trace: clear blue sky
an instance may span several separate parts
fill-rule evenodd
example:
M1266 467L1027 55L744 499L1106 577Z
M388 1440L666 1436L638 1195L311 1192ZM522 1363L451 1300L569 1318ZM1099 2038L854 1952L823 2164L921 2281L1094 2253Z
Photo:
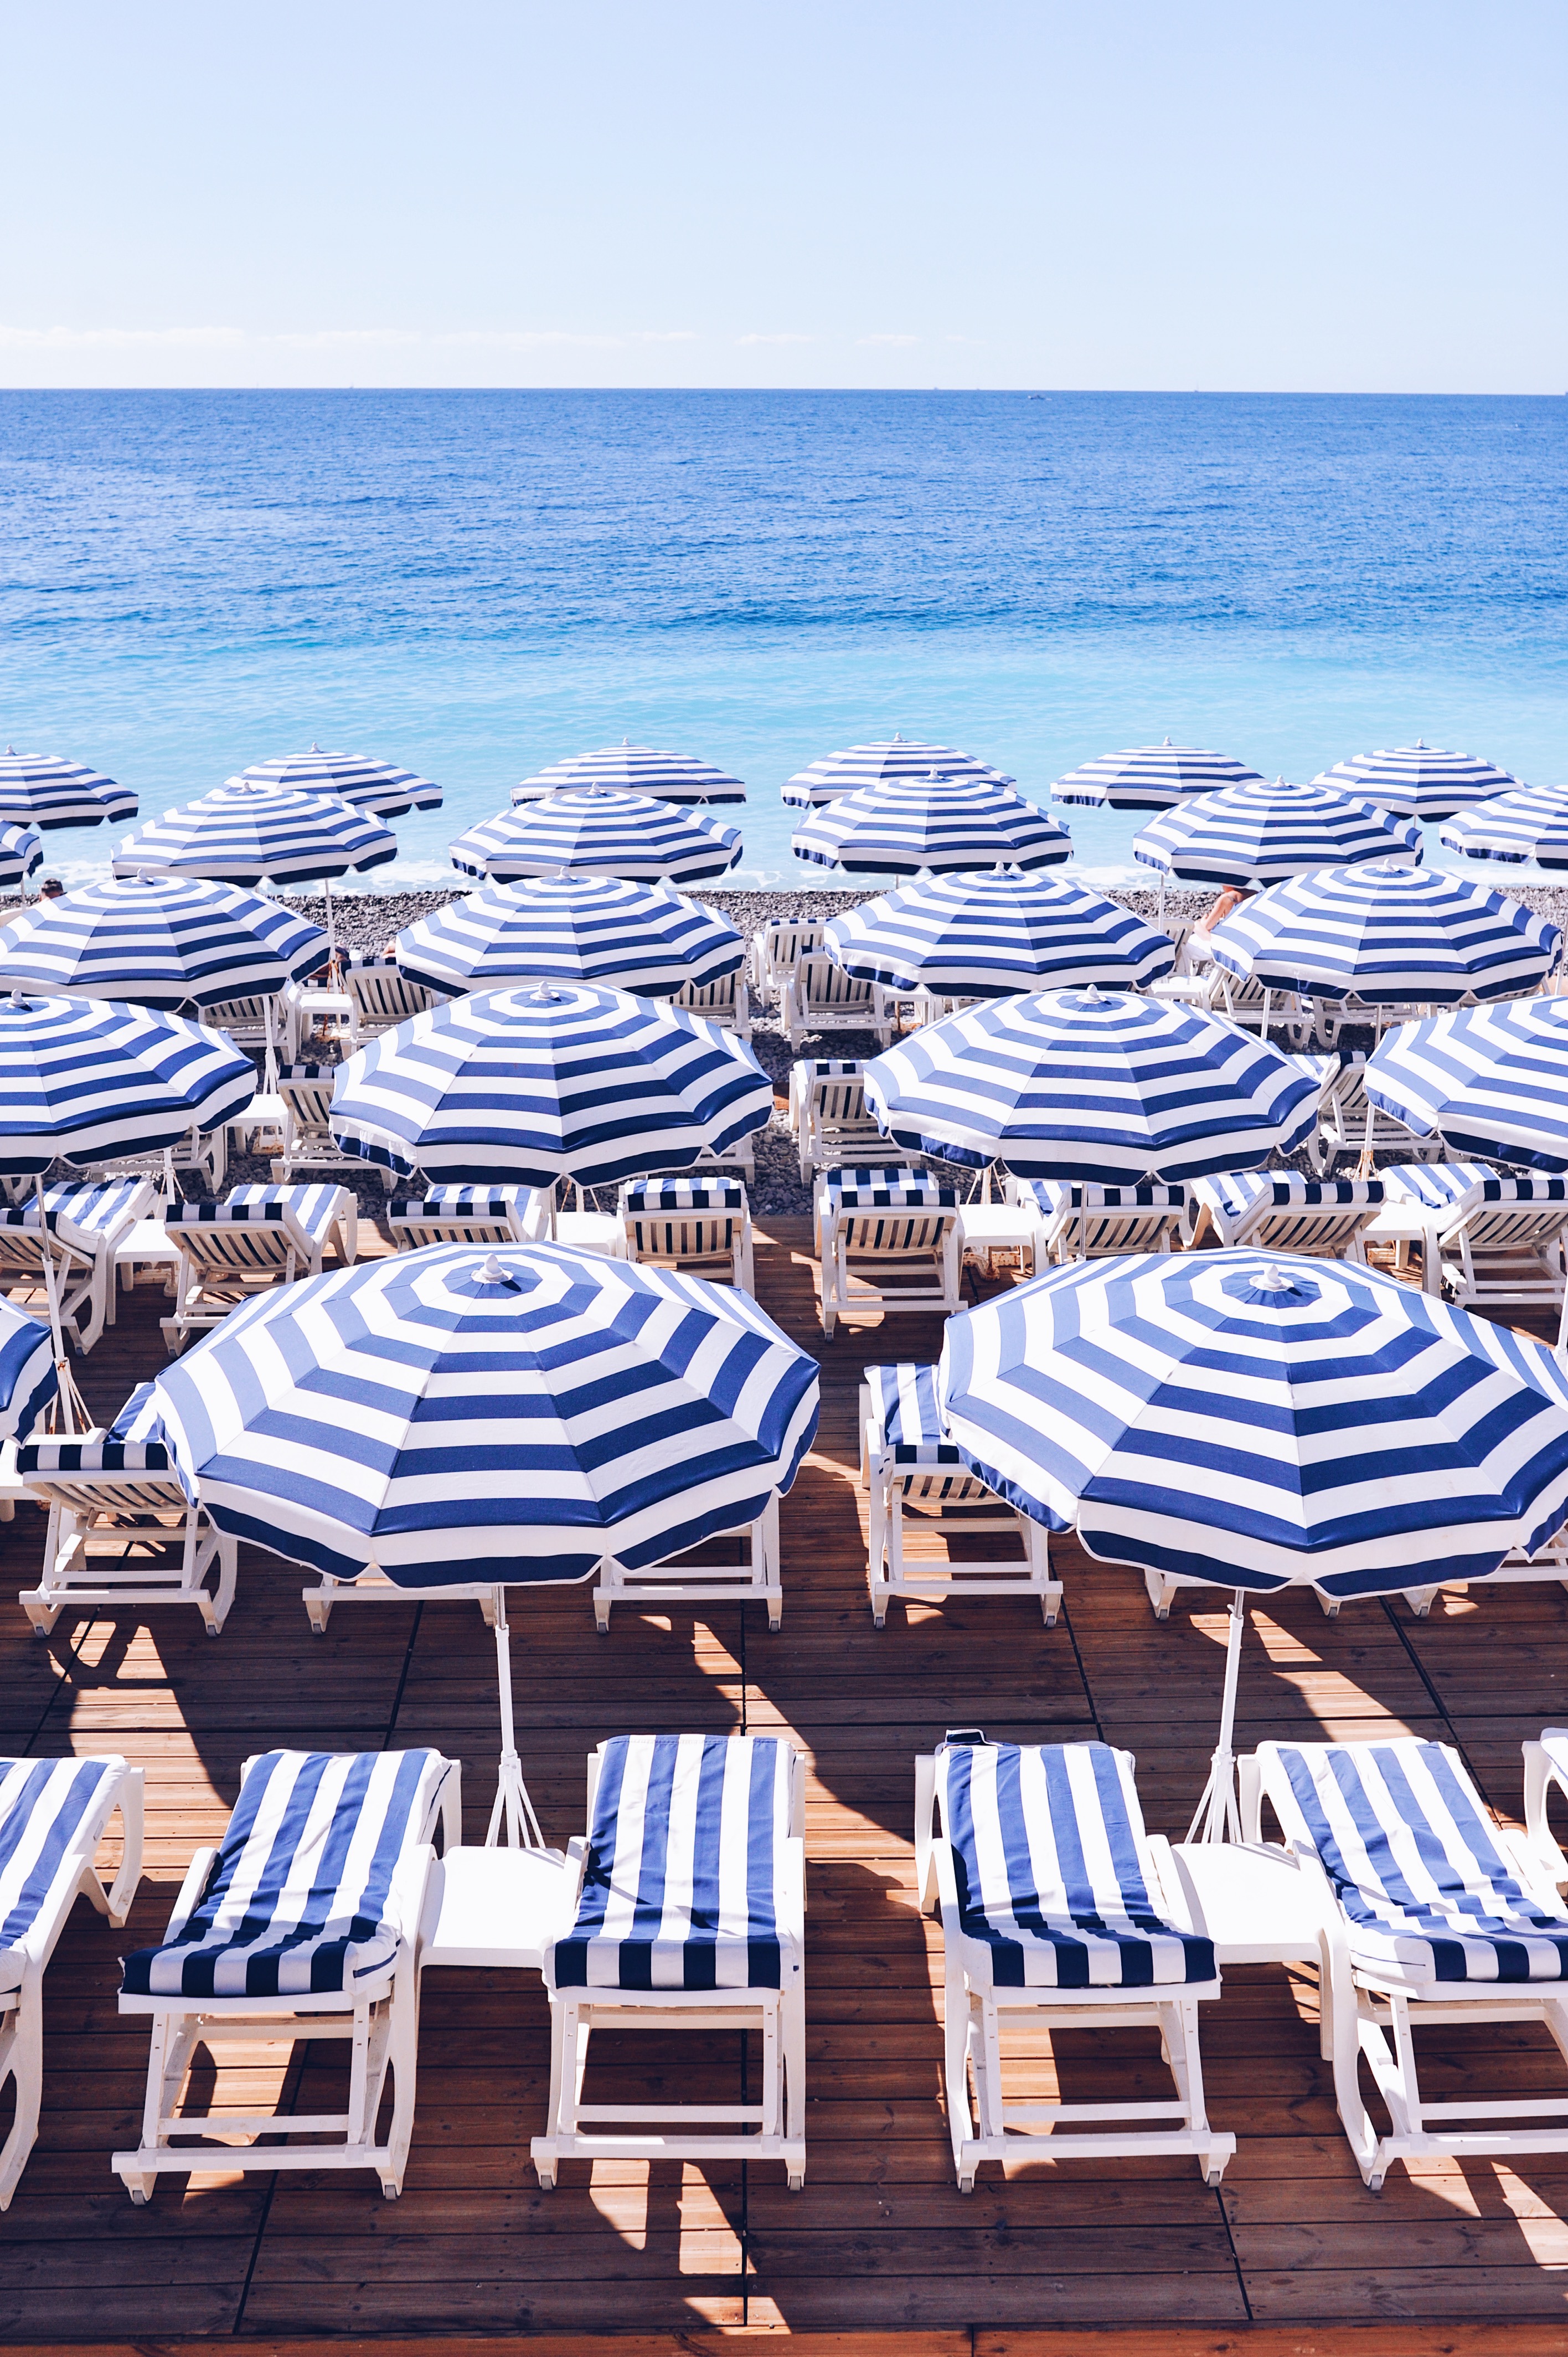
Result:
M268 0L249 8L177 0L11 4L3 51L6 88L0 282L0 384L949 385L1541 392L1568 390L1563 103L1568 25L1563 0Z

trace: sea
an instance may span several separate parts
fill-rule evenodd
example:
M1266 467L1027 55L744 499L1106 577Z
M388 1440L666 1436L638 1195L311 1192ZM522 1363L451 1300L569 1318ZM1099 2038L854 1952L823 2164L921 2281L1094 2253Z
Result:
M1486 756L1533 783L1568 780L1568 399L1029 393L392 391L0 393L0 743L84 759L137 790L145 816L194 797L249 763L316 745L389 758L442 782L444 809L398 823L400 860L367 880L384 888L453 882L448 838L508 803L511 783L555 759L622 738L701 755L747 781L740 884L832 881L793 859L781 781L822 753L897 733L961 748L1006 770L1039 802L1067 769L1110 749L1171 737L1297 780L1350 755L1416 739ZM1070 809L1078 870L1098 883L1135 881L1134 815ZM55 834L49 861L70 882L102 869L105 834Z

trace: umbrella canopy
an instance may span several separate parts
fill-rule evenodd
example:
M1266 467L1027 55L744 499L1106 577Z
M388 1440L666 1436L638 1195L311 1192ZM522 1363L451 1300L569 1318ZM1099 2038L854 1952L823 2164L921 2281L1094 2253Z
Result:
M744 802L746 791L743 781L694 757L633 745L626 738L619 747L607 747L550 765L512 788L512 805L536 801L566 786L602 785L676 804Z
M1227 917L1211 933L1213 957L1227 971L1273 987L1333 1000L1354 997L1370 1006L1423 1001L1439 1004L1504 996L1534 988L1555 962L1562 943L1558 928L1499 893L1444 872L1387 863L1326 870L1275 885Z
M267 878L276 884L329 879L387 863L396 856L396 838L378 820L338 797L235 780L161 816L124 840L113 858L113 873L126 877L141 870L186 874L253 887Z
M26 1439L58 1394L59 1385L56 1364L56 1348L48 1322L16 1308L9 1300L0 1297L0 1441Z
M432 911L397 937L399 968L413 982L453 993L491 989L502 984L559 979L601 985L649 996L672 995L689 984L705 985L736 970L746 947L739 932L714 909L656 887L575 875L487 886L465 899Z
M741 833L677 805L607 787L582 786L564 789L539 801L523 804L467 831L449 846L454 866L498 881L576 871L647 881L667 877L682 884L720 875L736 865L741 855Z
M555 1581L588 1577L605 1554L637 1567L759 1516L771 1493L789 1487L817 1428L817 1368L743 1292L580 1251L543 1244L520 1249L442 1245L331 1272L247 1303L160 1376L153 1396L178 1459L220 1527L339 1577L376 1568L402 1586Z
M19 757L9 745L0 759L0 822L44 831L126 822L137 815L137 796L107 777L61 756Z
M439 809L444 796L440 786L394 764L366 757L324 751L314 743L306 754L282 757L250 766L227 783L251 783L334 795L385 821L415 810Z
M1168 736L1161 745L1127 748L1085 763L1056 781L1050 791L1054 801L1124 809L1165 809L1186 799L1241 783L1262 782L1261 774L1227 757L1208 750L1174 747Z
M1182 1180L1208 1173L1254 1168L1273 1150L1289 1151L1315 1129L1319 1085L1287 1057L1208 1011L1090 990L1055 992L1006 999L964 1011L909 1035L865 1068L865 1097L877 1122L902 1146L973 1166L1003 1158L1016 1175L1107 1184Z
M1431 748L1419 738L1414 746L1380 750L1339 763L1317 775L1313 783L1333 788L1374 803L1402 818L1428 821L1444 820L1463 807L1519 788L1522 781L1492 763L1469 755Z
M781 799L789 806L812 808L845 794L886 784L908 783L933 777L1011 788L1016 782L1010 775L955 748L917 740L906 741L897 733L891 740L857 746L823 757L789 779L782 789Z
M949 1435L975 1469L1025 1512L1058 1531L1074 1525L1090 1555L1264 1592L1304 1582L1345 1598L1488 1575L1514 1545L1539 1547L1568 1519L1568 1373L1547 1347L1359 1265L1232 1250L1196 1254L1140 1254L1068 1265L948 1322L938 1380Z
M43 856L41 841L38 831L33 826L6 823L0 824L0 890L7 892L18 889L42 865Z
M81 1166L173 1146L192 1129L208 1133L245 1110L256 1090L253 1064L219 1033L179 1017L121 1004L49 996L26 997L15 993L0 999L0 1172L39 1175L58 1157Z
M768 1122L773 1085L745 1042L676 1008L600 987L545 985L534 989L489 993L434 1006L372 1040L338 1069L330 1126L343 1151L403 1173L422 1170L433 1182L549 1184L563 1177L598 1186L640 1172L686 1168L705 1147L719 1153Z
M1521 787L1459 811L1440 831L1439 840L1443 846L1471 859L1515 863L1532 862L1547 869L1568 868L1568 784L1537 788Z
M1073 882L1013 866L929 877L846 911L829 923L825 936L828 952L851 975L895 988L974 996L1003 996L1042 987L1137 988L1170 971L1176 956L1171 941L1115 903Z
M0 929L0 986L128 1001L149 1006L212 1006L243 996L274 996L319 965L327 954L326 932L283 908L231 885L176 876L113 877L46 901Z
M1460 1010L1402 1025L1384 1036L1366 1069L1366 1089L1372 1103L1421 1135L1440 1135L1452 1150L1560 1173L1568 1170L1568 998L1552 996Z
M846 794L811 813L790 839L795 856L813 864L865 873L908 873L966 869L1005 860L1025 868L1057 864L1070 858L1072 846L1067 829L1004 786L928 778L905 785L886 785Z
M1423 843L1418 824L1395 820L1371 804L1321 786L1293 783L1281 778L1270 784L1259 780L1194 796L1165 811L1139 831L1133 845L1137 860L1184 880L1226 884L1269 883L1319 869L1403 856L1419 862Z

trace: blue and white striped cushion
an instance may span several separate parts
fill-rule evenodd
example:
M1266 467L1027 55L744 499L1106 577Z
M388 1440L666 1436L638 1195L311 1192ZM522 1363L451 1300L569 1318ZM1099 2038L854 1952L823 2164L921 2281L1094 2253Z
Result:
M145 1178L129 1178L90 1186L58 1185L45 1189L45 1213L50 1232L64 1231L92 1241L106 1239L132 1215L138 1199L148 1194L148 1183ZM0 1225L38 1230L37 1195L29 1195L22 1204L0 1206Z
M351 1755L278 1750L258 1759L248 1774L201 1898L178 1936L162 1945L134 1952L124 1960L123 1992L157 1997L252 1997L344 1992L393 1963L407 1928L386 1920L393 1876L404 1853L426 1839L450 1763L431 1750Z
M1387 1190L1385 1178L1308 1178L1300 1173L1244 1171L1200 1178L1191 1183L1194 1203L1219 1211L1227 1219L1235 1220L1261 1203L1280 1210L1311 1208L1366 1208L1383 1203Z
M659 1214L688 1212L743 1212L746 1207L746 1189L741 1182L723 1180L703 1183L687 1178L629 1184L622 1189L621 1209L628 1215Z
M0 1988L15 1988L22 1978L23 1960L14 1953L31 1931L61 1864L86 1816L101 1798L107 1780L124 1768L124 1759L114 1757L87 1760L0 1760Z
M824 1173L823 1187L831 1204L842 1210L897 1210L930 1211L957 1208L957 1188L920 1170L897 1168L838 1168Z
M1041 1178L1023 1182L1040 1210L1049 1215L1070 1210L1184 1209L1187 1190L1183 1183L1164 1184L1150 1182L1133 1185L1106 1185Z
M779 1918L777 1873L789 1827L790 1746L777 1738L670 1735L618 1737L604 1747L577 1916L569 1934L553 1951L555 1986L642 1989L779 1988L801 1970L801 1960Z
M1429 1209L1461 1216L1485 1204L1568 1203L1568 1178L1522 1175L1503 1176L1479 1163L1398 1166L1385 1170L1382 1176L1393 1198L1417 1201Z
M253 1183L238 1186L227 1196L222 1210L231 1217L252 1221L279 1219L285 1207L314 1243L324 1244L336 1222L354 1201L348 1189L332 1183L274 1185Z
M864 1073L864 1060L856 1059L821 1058L798 1060L793 1069L800 1072L806 1082L861 1078Z
M83 1473L172 1474L188 1497L194 1497L194 1489L177 1467L156 1403L155 1386L150 1380L136 1387L111 1426L70 1437L57 1436L24 1444L18 1452L18 1473L41 1475Z
M1354 1745L1267 1745L1280 1763L1343 1912L1352 1961L1365 1970L1402 1984L1560 1980L1568 1975L1568 1915L1550 1914L1523 1892L1511 1864L1499 1851L1487 1811L1457 1751L1414 1737Z
M422 1197L395 1201L390 1215L393 1223L473 1219L501 1222L510 1218L520 1200L531 1190L518 1186L451 1183L428 1187Z
M890 1365L868 1365L864 1375L871 1394L873 1417L883 1447L892 1451L896 1464L961 1465L962 1459L957 1447L944 1439L937 1393L937 1368L932 1364L900 1362Z
M961 1934L972 1945L965 1961L972 1979L995 1987L1138 1987L1212 1982L1217 1972L1212 1941L1172 1928L1155 1911L1137 1852L1144 1831L1131 1755L1098 1742L1060 1746L949 1746L938 1753L938 1785L943 1826L952 1849Z

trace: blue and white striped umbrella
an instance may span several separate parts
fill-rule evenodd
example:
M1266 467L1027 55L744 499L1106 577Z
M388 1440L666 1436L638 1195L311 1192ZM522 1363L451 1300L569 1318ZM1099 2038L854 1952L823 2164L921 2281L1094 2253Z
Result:
M246 782L336 796L385 821L416 811L439 809L444 794L439 785L393 764L374 758L327 752L314 743L306 754L282 757L247 767L233 782Z
M591 1187L643 1172L688 1168L704 1148L720 1153L767 1123L772 1109L772 1083L746 1043L682 1010L607 989L563 984L465 997L428 1008L371 1041L340 1067L335 1083L330 1129L345 1152L406 1175L419 1170L434 1182L551 1184L563 1176Z
M1141 1254L1069 1265L948 1321L938 1382L948 1435L981 1476L1031 1517L1058 1531L1071 1525L1094 1556L1262 1592L1305 1582L1344 1598L1487 1576L1513 1546L1539 1547L1568 1520L1568 1373L1546 1347L1375 1271L1346 1263L1231 1250L1189 1254Z
M607 787L572 787L512 809L466 832L450 845L451 862L461 870L497 881L574 872L649 881L667 877L682 884L718 876L734 866L741 856L741 832L682 807Z
M339 1577L376 1568L402 1587L580 1580L607 1555L635 1568L757 1518L773 1493L789 1488L816 1431L818 1369L744 1292L581 1251L542 1244L533 1247L442 1245L375 1260L275 1290L240 1308L159 1377L152 1397L180 1466L194 1479L203 1507L223 1530Z
M1262 783L1261 774L1230 759L1208 750L1174 747L1168 736L1161 745L1127 748L1087 762L1057 780L1050 791L1053 801L1123 809L1165 809L1186 799L1241 783Z
M1270 784L1258 780L1193 797L1165 811L1140 830L1133 845L1137 860L1184 880L1226 884L1270 883L1301 874L1374 860L1421 859L1422 835L1415 823L1396 821L1371 804L1320 786L1294 783L1281 778Z
M396 837L373 816L336 796L232 781L153 821L123 842L113 862L114 874L126 877L143 870L187 874L252 887L268 878L275 884L326 880L383 865L396 856Z
M1451 1150L1551 1171L1568 1171L1568 997L1552 996L1458 1010L1404 1024L1384 1036L1365 1070L1366 1091L1372 1103L1423 1137L1439 1134Z
M796 857L816 865L841 867L851 873L916 873L921 870L951 871L1006 861L1028 869L1069 860L1073 850L1068 830L1005 786L927 779L902 785L886 785L848 794L812 811L790 838Z
M550 765L513 787L511 798L513 806L533 802L570 785L602 785L675 804L745 802L746 791L742 780L694 757L634 745L627 738L620 746L604 748Z
M1419 738L1414 746L1381 750L1344 761L1318 774L1313 783L1334 788L1378 805L1402 818L1430 821L1444 820L1463 807L1509 791L1523 782L1497 765L1469 755L1429 748Z
M1562 942L1557 927L1500 893L1446 872L1380 862L1317 872L1274 885L1223 920L1211 935L1213 957L1226 970L1274 988L1332 1000L1354 997L1369 1006L1500 997L1533 989L1556 961Z
M0 929L0 989L17 988L131 1002L150 1006L210 1006L249 996L273 996L318 966L328 954L326 932L284 908L231 885L177 876L139 876L93 883L35 907Z
M124 823L135 817L138 805L136 795L101 773L59 756L20 757L8 746L0 759L0 822L43 831Z
M1012 776L958 749L918 740L906 741L897 734L890 740L853 747L818 759L789 779L781 791L781 800L790 807L814 808L843 795L887 784L907 784L934 777L1007 788L1016 783Z
M1055 992L1005 999L968 1009L908 1036L865 1066L864 1094L875 1120L901 1146L973 1166L1003 1159L1015 1175L1108 1184L1182 1180L1208 1173L1255 1167L1275 1148L1286 1153L1315 1131L1319 1085L1280 1051L1208 1011L1090 990Z
M1442 827L1439 837L1442 845L1469 859L1517 863L1532 862L1547 869L1568 868L1568 784L1537 788L1520 787L1462 810Z
M895 988L972 996L1004 996L1042 987L1137 988L1170 971L1176 956L1172 942L1123 908L1069 880L1006 866L930 877L847 910L829 923L825 938L828 952L850 974Z
M413 981L451 993L492 989L505 984L557 980L588 983L654 996L672 995L689 984L706 985L737 970L746 952L742 935L715 910L657 887L592 877L530 878L509 886L488 885L468 897L433 910L397 937L400 970Z
M175 1146L194 1127L206 1134L244 1111L256 1091L255 1067L220 1033L177 1016L103 1001L15 994L0 999L0 1171L15 1175L40 1175L57 1157L80 1167Z
M35 827L0 823L0 891L10 892L16 890L41 867L43 860L41 838Z
M16 1308L9 1300L0 1297L0 1441L27 1438L59 1392L55 1345L48 1322Z

